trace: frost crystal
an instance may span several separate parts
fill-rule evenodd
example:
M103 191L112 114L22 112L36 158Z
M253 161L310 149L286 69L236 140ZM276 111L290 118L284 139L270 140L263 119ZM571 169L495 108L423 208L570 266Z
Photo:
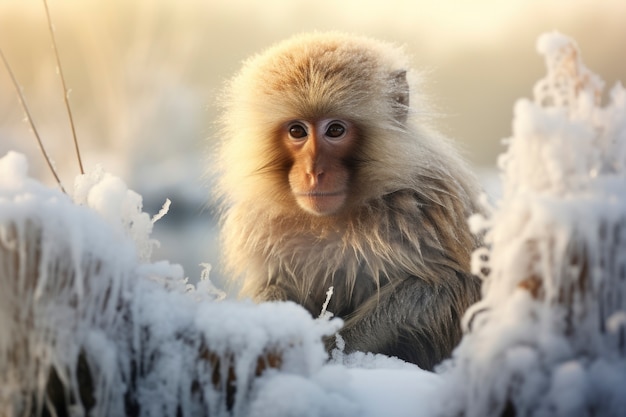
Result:
M516 104L513 131L507 151L500 160L503 177L504 195L489 219L475 222L485 229L487 247L480 250L473 259L475 271L483 271L486 278L482 301L470 309L465 318L469 331L451 359L440 368L447 381L441 415L458 416L622 416L626 407L626 167L626 91L619 85L613 89L610 102L604 108L600 102L603 82L582 64L578 48L572 40L556 32L539 38L538 49L546 58L547 74L534 88L534 100L521 100Z

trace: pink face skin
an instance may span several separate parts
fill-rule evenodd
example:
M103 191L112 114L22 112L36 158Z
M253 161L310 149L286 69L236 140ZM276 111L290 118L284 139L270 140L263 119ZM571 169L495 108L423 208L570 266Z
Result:
M356 132L353 125L349 122L341 119L326 118L317 120L293 120L286 123L281 131L284 142L293 160L293 164L288 177L291 190L299 206L309 213L320 216L334 214L344 206L347 197L350 173L343 161L350 153L356 140Z

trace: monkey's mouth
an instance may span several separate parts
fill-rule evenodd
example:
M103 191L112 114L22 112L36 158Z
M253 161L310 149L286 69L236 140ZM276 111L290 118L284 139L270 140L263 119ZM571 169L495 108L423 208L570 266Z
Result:
M345 195L345 191L341 190L340 191L332 192L327 192L315 191L296 193L297 198L298 197L306 197L310 198L329 197L341 196Z
M346 197L346 193L343 189L339 191L328 192L320 191L314 191L295 193L296 199L300 207L311 214L320 215L325 215L332 214L339 210L344 204Z

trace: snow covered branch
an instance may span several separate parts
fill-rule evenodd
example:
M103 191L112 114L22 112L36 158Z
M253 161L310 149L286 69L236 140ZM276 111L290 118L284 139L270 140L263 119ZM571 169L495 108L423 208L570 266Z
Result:
M504 196L489 218L474 223L486 226L488 248L481 251L483 261L475 263L488 275L483 290L483 299L465 316L471 327L447 368L450 391L446 395L457 400L449 403L444 415L484 416L515 415L566 416L619 416L626 408L626 144L626 90L619 84L612 90L610 103L601 106L602 81L582 64L578 48L572 40L557 33L542 35L538 42L538 50L546 57L547 75L535 85L534 100L522 99L516 103L512 137L507 140L508 150L499 160L503 175Z

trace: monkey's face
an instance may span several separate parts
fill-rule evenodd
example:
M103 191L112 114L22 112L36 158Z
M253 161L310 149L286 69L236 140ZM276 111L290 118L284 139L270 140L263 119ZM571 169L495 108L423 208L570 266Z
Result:
M316 215L329 215L337 212L345 205L348 195L350 176L350 171L345 161L351 153L357 138L355 126L348 121L334 118L326 118L314 120L290 120L281 127L281 138L291 158L292 163L288 175L288 179L291 191L298 205L307 212Z

